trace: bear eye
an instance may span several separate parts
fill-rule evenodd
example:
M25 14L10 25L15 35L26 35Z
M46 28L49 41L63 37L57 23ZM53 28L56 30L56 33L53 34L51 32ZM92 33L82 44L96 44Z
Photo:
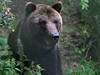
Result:
M58 24L58 20L54 20L54 23L57 24Z
M46 24L46 20L42 19L39 19L39 23L42 24Z
M57 29L59 29L60 25L58 20L54 20L54 22L56 25Z
M39 19L39 24L41 29L46 30L46 23L47 23L45 19Z

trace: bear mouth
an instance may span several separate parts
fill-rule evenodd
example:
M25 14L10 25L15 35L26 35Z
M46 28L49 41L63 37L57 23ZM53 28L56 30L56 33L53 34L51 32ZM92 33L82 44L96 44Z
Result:
M55 33L51 34L51 37L52 39L57 41L58 39L59 41L59 33Z

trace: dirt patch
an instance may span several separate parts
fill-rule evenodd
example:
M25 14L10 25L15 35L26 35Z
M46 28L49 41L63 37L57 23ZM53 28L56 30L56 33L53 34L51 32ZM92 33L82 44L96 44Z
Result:
M78 63L79 59L74 58L78 55L74 52L75 48L76 47L80 46L82 42L82 38L80 37L82 37L78 31L77 32L77 27L80 25L79 20L80 19L76 16L70 17L71 16L66 16L67 18L67 22L64 23L63 27L63 31L61 35L61 37L59 43L59 48L61 55L62 63L62 67L64 75L65 75L67 71L71 68L73 69L78 66Z

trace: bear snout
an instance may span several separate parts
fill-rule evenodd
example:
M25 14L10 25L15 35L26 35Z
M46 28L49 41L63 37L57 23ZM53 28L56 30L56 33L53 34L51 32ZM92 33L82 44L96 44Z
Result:
M58 40L59 38L59 33L52 33L51 36L54 40Z

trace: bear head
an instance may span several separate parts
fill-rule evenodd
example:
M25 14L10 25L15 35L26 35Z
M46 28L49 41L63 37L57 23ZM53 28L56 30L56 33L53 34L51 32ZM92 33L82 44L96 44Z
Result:
M53 39L57 40L59 37L59 32L61 31L62 23L62 18L60 14L62 8L62 4L59 0L58 2L51 6L43 4L34 4L33 2L29 2L26 4L25 11L25 16L27 20L26 19L27 22L26 23L30 26L31 30L32 31L34 36L37 35L47 37L48 36L52 39Z

